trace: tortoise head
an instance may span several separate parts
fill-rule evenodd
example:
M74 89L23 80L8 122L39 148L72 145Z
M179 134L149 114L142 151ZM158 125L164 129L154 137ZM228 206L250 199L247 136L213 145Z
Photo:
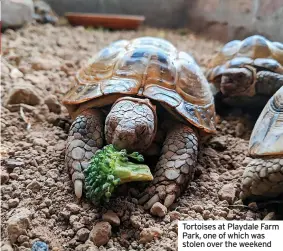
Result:
M135 151L142 152L148 148L151 144L155 136L157 128L157 117L155 108L148 99L143 99L128 97L124 97L117 100L112 107L111 110L106 118L105 125L105 134L106 140L108 144L113 144L115 148L119 149L125 149L131 152Z
M243 68L229 68L225 70L222 74L221 80L220 87L221 92L226 96L254 96L255 93L254 86L256 75L255 71L251 68L241 67Z

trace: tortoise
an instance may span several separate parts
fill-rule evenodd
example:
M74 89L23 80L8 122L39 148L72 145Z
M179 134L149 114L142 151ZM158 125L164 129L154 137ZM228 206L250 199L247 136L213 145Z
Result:
M253 112L256 112L257 121L252 133L249 144L249 155L254 158L247 166L243 174L242 191L241 196L246 203L252 200L263 200L280 195L283 191L283 112L282 107L283 101L282 90L283 82L283 44L278 42L272 42L262 36L256 35L245 38L243 41L235 40L227 43L215 57L210 62L206 75L215 96L215 104L217 113L227 104L233 107L240 107L246 110L254 108Z
M243 108L246 110L252 107L254 111L261 111L272 96L283 84L283 44L279 42L272 42L260 35L254 35L241 40L234 40L227 43L208 64L208 70L206 73L207 80L212 84L213 91L215 95L216 108L218 113L219 107L234 107Z
M241 197L245 203L249 203L251 201L262 201L283 195L283 87L281 87L266 104L255 125L250 138L249 147L249 154L254 158L247 166L243 174L242 188Z
M216 132L215 125L215 112L214 99L208 83L203 73L193 57L185 52L179 51L168 40L152 37L141 37L130 40L120 40L112 43L92 57L86 65L77 72L75 79L75 84L66 94L63 101L73 121L68 136L66 148L65 161L73 180L76 198L81 198L84 189L84 176L83 172L87 167L90 159L96 151L106 144L111 144L117 149L125 149L130 152L135 151L142 153L146 156L158 156L159 159L155 167L154 179L147 189L146 195L139 200L148 209L158 201L169 207L182 192L188 183L193 177L197 161L199 140Z

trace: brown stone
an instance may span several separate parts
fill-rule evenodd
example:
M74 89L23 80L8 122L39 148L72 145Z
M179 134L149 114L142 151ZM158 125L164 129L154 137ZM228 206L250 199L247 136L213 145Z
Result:
M158 238L161 236L162 232L163 231L156 227L153 227L149 228L144 228L140 234L140 243L144 243L151 242L153 239Z
M108 210L104 215L103 213L102 219L105 221L109 222L111 225L118 226L120 225L120 220L117 214L111 210Z
M221 200L225 200L230 204L232 204L235 198L236 188L235 190L234 184L225 184L219 191L218 193L220 201Z
M16 242L18 237L23 234L26 234L26 231L28 228L29 227L32 214L32 212L26 208L21 208L17 209L14 215L10 217L7 223L7 228L8 236L12 244Z
M155 202L150 211L152 215L159 216L159 217L163 217L165 216L167 212L167 208L159 202Z
M40 95L39 94L35 89L35 87L29 84L26 84L22 85L17 85L12 88L8 94L6 101L6 104L19 104L21 103L31 105L38 105L41 101Z
M98 222L93 228L90 234L90 239L97 247L107 244L111 236L111 227L110 223L106 222Z

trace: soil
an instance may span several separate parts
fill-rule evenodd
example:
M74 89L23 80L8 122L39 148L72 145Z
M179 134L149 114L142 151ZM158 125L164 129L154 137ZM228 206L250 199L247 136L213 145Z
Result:
M89 58L109 43L119 39L130 39L141 36L155 36L162 37L170 41L179 49L191 53L203 69L209 60L222 45L220 42L210 40L187 31L171 31L158 29L142 28L137 31L113 31L86 29L82 27L55 26L49 25L30 25L16 31L6 30L2 35L1 113L1 132L2 136L1 157L1 192L2 196L1 231L2 244L7 243L9 219L15 214L17 209L28 209L31 213L27 227L15 241L13 245L14 250L29 250L34 241L39 240L46 242L51 250L173 250L177 250L177 220L204 220L260 220L268 213L264 211L253 211L243 206L239 199L241 176L245 167L249 160L246 156L249 138L253 124L244 118L234 117L218 118L218 133L202 145L195 179L189 185L186 191L168 211L164 217L153 217L138 204L134 194L138 192L132 188L128 194L116 196L109 203L95 208L86 198L79 202L75 199L71 180L64 164L64 147L71 121L67 112L60 102L64 94L69 88L75 72L86 63ZM116 223L112 226L110 239L107 244L98 248L88 239L89 233L98 221L102 221L102 215L109 209L113 210ZM22 106L10 104L24 102ZM147 239L151 233L154 237ZM104 230L108 231L108 224ZM16 96L12 94L16 91Z

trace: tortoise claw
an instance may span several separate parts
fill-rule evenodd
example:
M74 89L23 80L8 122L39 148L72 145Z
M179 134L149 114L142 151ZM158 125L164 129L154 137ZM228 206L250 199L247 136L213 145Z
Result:
M176 198L176 195L174 194L170 194L168 195L167 195L164 201L164 206L168 208L173 204Z
M78 199L80 199L82 197L83 185L83 184L82 180L75 180L74 185L75 194Z
M160 201L158 194L156 194L151 198L150 198L144 206L144 207L146 210L151 209L151 208L155 203Z

